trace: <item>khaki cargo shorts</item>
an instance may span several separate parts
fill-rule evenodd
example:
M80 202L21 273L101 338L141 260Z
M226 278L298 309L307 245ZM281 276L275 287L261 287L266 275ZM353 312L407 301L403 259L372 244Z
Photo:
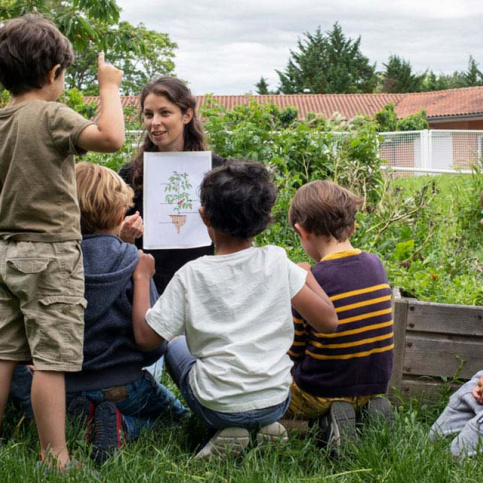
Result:
M50 243L0 240L0 360L32 361L37 370L68 372L80 371L83 359L84 311L86 305L84 294L83 260L79 242L73 241Z

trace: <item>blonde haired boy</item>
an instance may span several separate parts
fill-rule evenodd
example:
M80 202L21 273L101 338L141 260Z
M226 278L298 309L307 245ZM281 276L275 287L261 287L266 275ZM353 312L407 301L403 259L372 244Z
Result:
M188 416L188 412L169 390L157 382L149 372L143 369L159 359L164 351L164 346L160 345L149 352L143 352L136 343L133 328L133 304L134 292L155 303L157 294L153 280L141 287L132 276L142 255L133 244L124 243L119 236L126 209L132 205L133 191L115 172L103 166L87 163L79 163L76 167L77 190L81 214L82 248L84 255L85 295L88 305L85 313L84 360L81 372L66 374L67 400L69 404L69 416L82 416L89 420L92 431L91 439L93 448L92 456L96 463L101 464L125 441L135 441L143 428L151 428L156 420L161 419L168 423L177 422Z

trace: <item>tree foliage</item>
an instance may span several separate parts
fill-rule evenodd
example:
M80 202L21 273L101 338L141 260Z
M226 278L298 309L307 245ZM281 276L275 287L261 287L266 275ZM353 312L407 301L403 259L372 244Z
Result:
M257 90L257 94L262 95L266 95L270 94L269 90L269 86L267 80L262 76L259 81L259 82L255 84L255 86Z
M430 91L452 89L459 88L480 86L483 85L483 73L478 67L479 65L474 58L470 54L468 61L468 66L466 71L455 71L451 74L443 74L437 75L432 71L427 74L422 87L422 91Z
M121 22L115 28L100 24L98 30L103 38L108 39L105 51L107 60L124 71L123 81L121 87L123 94L128 95L138 94L141 88L153 77L159 75L172 75L174 71L174 51L177 47L176 43L172 42L167 34L161 33L148 29L142 24L136 27L126 22ZM76 52L76 58L75 65L70 68L66 77L66 85L70 88L74 87L83 91L85 95L98 95L97 76L97 59L98 47L96 43L92 41L81 51ZM122 46L135 45L138 47L127 50Z
M98 94L96 83L97 67L97 53L102 50L106 53L106 59L124 71L124 79L121 87L123 95L137 93L150 78L159 74L174 74L174 50L178 47L166 34L147 29L144 25L134 26L126 22L120 22L120 9L115 0L0 0L0 18L7 19L30 13L38 13L54 22L60 30L73 44L77 59L67 72L66 83L67 88L76 88L88 95Z
M407 131L411 131L429 129L429 124L427 120L427 114L425 110L422 110L418 113L413 114L401 119L397 120L397 114L395 111L395 107L393 103L388 103L381 111L377 112L374 116L377 131L380 132Z
M383 77L383 82L382 91L389 93L399 93L420 92L422 88L423 83L426 76L426 72L422 74L413 74L410 62L396 55L391 55L388 61L388 63L384 64L385 70L382 75Z
M284 72L277 71L280 79L280 92L286 94L302 93L308 91L312 93L372 93L378 81L375 72L375 65L371 65L367 57L362 54L360 48L361 36L354 40L345 36L339 24L335 23L331 31L324 34L319 26L314 33L306 33L304 39L298 41L298 51L291 51L291 57Z

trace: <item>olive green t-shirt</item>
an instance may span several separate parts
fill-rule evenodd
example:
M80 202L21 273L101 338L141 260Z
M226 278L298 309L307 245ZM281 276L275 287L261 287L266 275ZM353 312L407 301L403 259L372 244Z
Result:
M80 228L80 216L76 188L74 155L83 153L76 145L79 135L91 122L87 120L63 104L38 100L31 100L0 110L0 239L9 239L21 241L54 242L81 239Z

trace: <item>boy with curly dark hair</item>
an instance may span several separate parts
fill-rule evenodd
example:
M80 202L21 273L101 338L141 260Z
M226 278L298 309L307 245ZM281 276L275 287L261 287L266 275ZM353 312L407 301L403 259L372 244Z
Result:
M271 210L276 198L276 189L266 168L257 163L231 162L209 172L202 181L200 196L201 203L200 214L216 247L216 255L203 257L187 264L178 271L154 307L150 310L148 298L134 300L134 328L137 340L144 349L154 348L163 340L170 340L165 357L168 369L190 408L212 430L211 439L197 454L197 458L234 456L249 444L249 430L257 431L257 441L287 441L285 428L278 422L288 407L292 363L287 354L293 340L293 327L291 317L291 302L318 332L331 333L336 329L337 318L332 305L311 274L289 261L284 249L274 246L254 247L253 238L265 229L271 219ZM134 275L147 284L153 269L152 259L141 259Z

